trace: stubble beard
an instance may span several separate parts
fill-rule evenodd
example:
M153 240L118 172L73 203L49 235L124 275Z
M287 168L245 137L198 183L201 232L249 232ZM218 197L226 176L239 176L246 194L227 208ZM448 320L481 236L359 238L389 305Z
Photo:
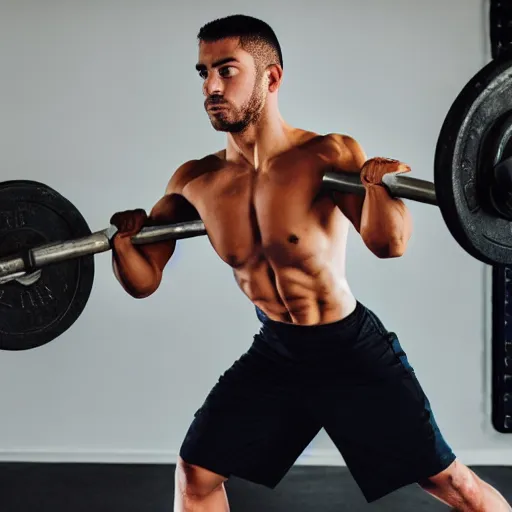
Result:
M260 76L257 81L249 99L243 106L237 109L230 105L227 111L221 111L215 114L209 114L211 123L213 127L216 131L240 134L247 130L249 126L253 125L258 122L262 112L265 101L265 95Z

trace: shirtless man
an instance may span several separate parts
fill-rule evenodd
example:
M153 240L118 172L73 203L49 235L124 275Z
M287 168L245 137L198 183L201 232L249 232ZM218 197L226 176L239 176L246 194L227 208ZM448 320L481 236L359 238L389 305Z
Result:
M110 221L120 229L114 240L113 261L115 275L128 293L137 298L149 297L159 287L164 269L175 249L175 241L133 247L129 239L147 223L174 223L202 218L214 250L232 269L241 291L253 302L262 325L248 351L222 375L195 416L181 448L176 471L175 511L228 512L229 506L224 483L232 475L274 488L323 426L335 444L368 502L374 501L403 486L415 483L457 511L511 511L503 497L457 460L438 429L430 405L395 334L387 330L375 315L353 296L345 276L346 241L350 222L368 247L378 258L400 257L404 252L411 233L411 219L403 201L391 198L381 183L383 174L410 171L406 165L390 159L368 159L358 142L343 134L320 135L288 125L278 110L278 93L284 73L281 49L272 29L262 21L239 14L211 22L200 29L198 71L203 83L206 110L214 129L228 133L225 150L185 163L172 175L164 195L148 215L142 209L116 213ZM359 172L366 189L365 196L329 192L322 188L322 176L326 169Z

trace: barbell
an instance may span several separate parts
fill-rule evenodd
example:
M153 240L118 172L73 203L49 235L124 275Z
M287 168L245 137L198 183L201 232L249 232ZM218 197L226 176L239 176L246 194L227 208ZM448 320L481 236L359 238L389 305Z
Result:
M434 182L402 175L386 175L383 183L391 196L438 206L450 232L458 243L467 253L486 264L501 265L512 264L512 59L501 57L491 61L470 80L455 99L443 123L435 149ZM94 277L94 254L111 250L116 229L112 226L93 233L82 215L69 200L47 185L34 181L19 180L0 183L0 350L26 350L40 346L58 337L72 325L84 310L92 289ZM202 220L168 225L146 226L132 239L135 244L145 244L170 239L183 239L208 234ZM325 190L365 194L359 174L328 171L322 176Z

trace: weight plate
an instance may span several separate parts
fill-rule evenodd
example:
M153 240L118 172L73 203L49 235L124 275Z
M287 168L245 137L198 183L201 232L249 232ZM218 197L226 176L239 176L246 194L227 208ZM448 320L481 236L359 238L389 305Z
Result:
M496 146L496 141L490 140L498 131L496 125L503 122L512 111L512 61L507 59L492 60L470 80L457 97L447 115L441 129L436 147L434 167L434 178L437 201L448 229L456 240L470 255L487 264L512 264L512 223L500 217L490 205L488 173L491 169L491 155L487 155L489 145ZM504 154L502 158L507 158L508 154Z
M0 350L26 350L41 346L53 340L70 328L82 313L91 293L94 277L94 258L92 255L43 267L39 279L31 284L12 281L0 285ZM17 180L0 183L0 257L16 254L23 250L38 245L90 235L90 230L84 218L72 203L47 185L35 181Z

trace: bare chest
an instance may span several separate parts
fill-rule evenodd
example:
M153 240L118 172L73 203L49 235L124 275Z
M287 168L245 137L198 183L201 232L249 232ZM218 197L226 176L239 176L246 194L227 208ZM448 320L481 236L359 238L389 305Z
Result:
M314 226L321 222L332 202L319 196L322 179L322 168L318 166L306 169L300 166L275 168L256 170L250 168L228 167L202 176L188 185L184 193L188 199L197 210L204 223L212 245L221 258L233 267L240 267L263 258L284 261L304 256L304 251L311 245L308 241L314 232Z

